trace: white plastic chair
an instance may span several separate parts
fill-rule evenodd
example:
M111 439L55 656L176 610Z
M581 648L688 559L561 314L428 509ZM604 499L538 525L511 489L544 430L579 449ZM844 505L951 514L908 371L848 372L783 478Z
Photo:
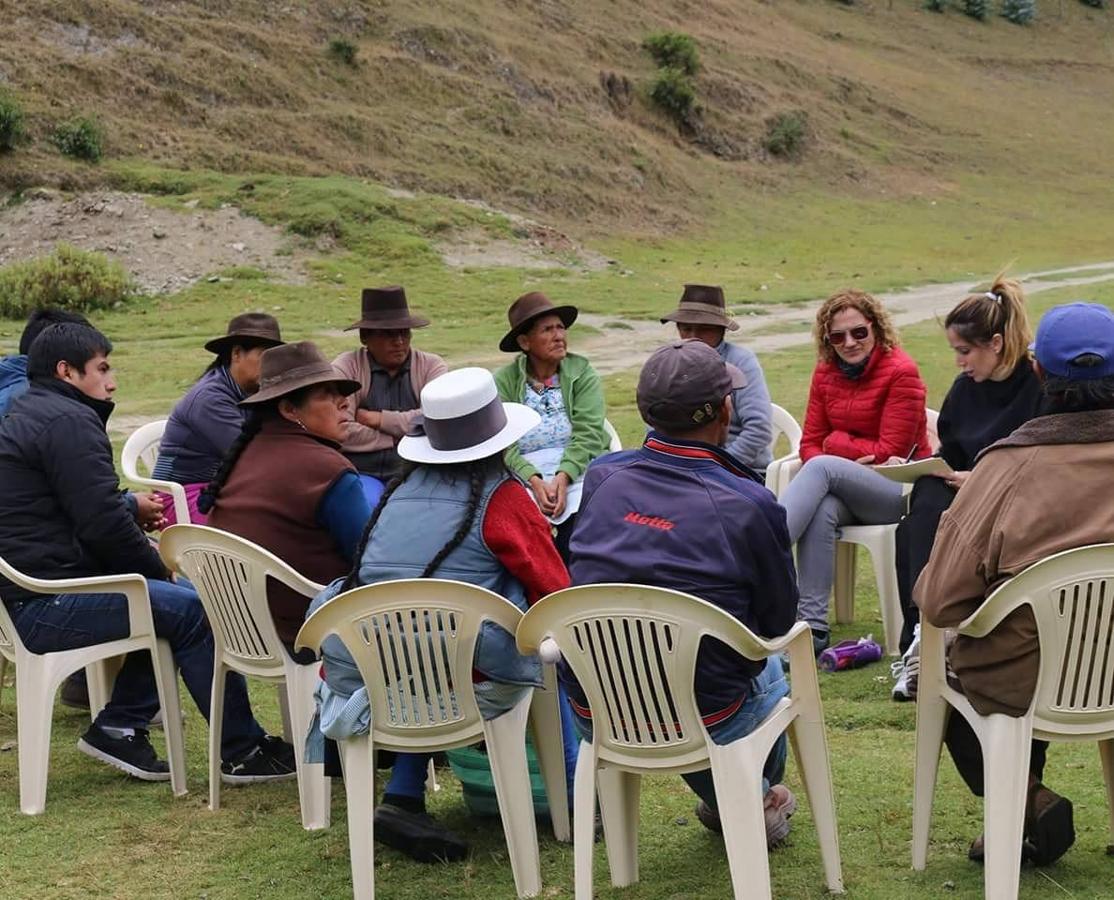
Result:
M213 632L215 646L209 729L209 808L216 811L220 806L221 774L221 741L226 674L230 670L278 683L286 739L294 745L302 826L308 830L327 828L330 823L330 782L322 764L304 763L303 744L317 706L313 696L318 680L318 663L296 664L278 638L267 602L266 589L268 577L310 598L324 587L302 577L279 558L243 538L211 527L196 525L174 525L164 531L158 547L166 566L188 578L198 592Z
M190 524L189 510L184 488L178 483L154 479L148 476L153 472L158 456L160 443L167 423L166 420L159 420L142 426L129 436L122 450L121 465L126 479L136 484L158 490L171 495L173 499L176 522L182 524ZM141 462L147 474L143 475L138 469Z
M799 449L802 432L801 426L787 410L776 404L771 404L771 414L772 434L770 444L771 457L776 449L780 437L784 435L789 443L789 453L773 459L766 471L766 485L778 497L782 487L779 483L782 477L782 467L798 458ZM784 480L788 484L788 476Z
M637 831L640 777L647 774L684 773L712 769L735 897L770 898L761 783L763 763L777 738L787 727L815 819L827 885L831 892L843 892L833 793L819 690L809 628L799 622L781 639L761 640L726 612L696 597L667 589L625 584L604 584L572 588L549 595L526 612L516 634L521 652L536 652L547 639L554 641L582 685L593 714L593 742L581 742L574 788L575 898L589 900L592 896L594 797L598 788L612 884L619 888L638 881ZM716 745L708 736L697 708L693 685L698 646L704 636L715 637L748 659L759 660L788 650L793 674L791 692L752 733L725 746Z
M76 649L39 654L30 652L23 644L4 604L0 602L0 655L16 665L16 698L19 751L20 808L27 815L41 814L45 808L54 695L62 682L73 672L85 666L90 673L91 708L99 710L106 700L93 697L95 677L103 660L146 649L151 655L158 694L163 711L172 792L179 797L187 792L183 737L177 675L169 644L155 636L146 580L138 574L52 580L34 578L23 574L0 558L0 574L25 590L43 594L120 593L127 597L130 631L128 637Z
M616 430L610 420L604 419L604 428L609 438L609 443L608 452L615 452L623 450L621 440Z
M842 624L853 621L857 560L857 545L865 547L870 553L874 570L883 628L883 645L888 655L898 655L903 620L896 571L896 524L841 526L836 547L833 593L836 622ZM798 455L781 459L777 474L776 494L779 498L802 465ZM927 428L931 450L935 452L939 446L937 430L938 411L926 409Z
M525 730L532 697L529 691L514 708L492 720L483 719L476 702L471 677L475 644L482 624L488 620L514 633L523 614L508 600L476 585L437 579L385 581L344 592L311 614L299 633L295 647L319 649L326 637L335 633L353 657L366 686L371 710L371 732L339 742L345 776L353 886L355 900L374 898L374 847L373 843L374 749L382 748L400 752L434 752L486 741L496 794L518 897L535 897L541 890L540 865L531 789L525 749Z
M1035 616L1040 647L1039 673L1034 697L1026 716L979 715L964 696L946 683L943 632L921 619L921 666L918 685L912 857L913 869L924 870L927 857L933 797L942 742L948 713L963 715L978 736L984 759L985 896L996 898L1017 897L1031 741L1098 741L1114 838L1114 668L1109 640L1114 626L1114 544L1101 544L1061 552L1042 560L996 589L958 628L960 634L976 638L987 636L1012 611L1027 604Z

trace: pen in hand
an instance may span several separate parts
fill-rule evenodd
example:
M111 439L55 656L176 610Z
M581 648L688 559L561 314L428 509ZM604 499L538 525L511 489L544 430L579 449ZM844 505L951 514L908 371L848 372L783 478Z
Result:
M919 442L915 442L912 447L908 455L905 460L905 463L909 463L911 461L919 446Z

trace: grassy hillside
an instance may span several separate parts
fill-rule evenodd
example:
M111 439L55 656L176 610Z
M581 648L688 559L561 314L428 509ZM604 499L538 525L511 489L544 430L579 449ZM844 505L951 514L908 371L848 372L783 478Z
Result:
M771 4L749 0L570 2L367 0L215 3L211 0L141 3L131 0L1 0L0 87L17 96L28 112L34 144L0 158L0 180L9 187L51 181L75 185L97 181L103 170L62 160L45 139L55 123L75 113L95 113L105 126L108 155L224 170L354 175L442 194L478 198L594 233L674 233L765 206L766 198L796 188L857 201L902 198L960 199L972 209L1010 197L1003 214L1042 224L1045 210L1059 210L1043 193L1050 186L1062 208L1110 204L1103 189L1108 171L1109 98L1114 92L1108 13L1069 0L1042 4L1038 21L1030 27L925 12L918 0L845 6L821 0ZM704 64L695 82L705 113L696 134L682 136L643 96L655 66L640 45L645 35L666 28L694 35ZM794 109L807 114L809 145L799 163L771 159L762 146L767 118ZM631 80L632 95L609 97L600 80L608 72ZM358 52L353 67L327 51L331 40L345 40Z

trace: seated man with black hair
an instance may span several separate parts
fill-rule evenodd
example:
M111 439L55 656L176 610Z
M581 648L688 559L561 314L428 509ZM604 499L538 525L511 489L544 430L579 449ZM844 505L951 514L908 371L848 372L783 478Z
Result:
M796 621L798 594L785 513L757 474L722 449L732 420L732 394L744 384L743 374L706 343L692 338L659 348L644 364L637 387L638 409L651 430L641 448L604 455L587 468L578 522L572 536L570 574L574 585L616 582L646 584L690 593L724 610L761 637L777 637L787 632ZM725 745L751 732L789 691L779 656L757 662L745 659L716 640L701 643L695 670L695 696L712 741ZM767 846L777 846L789 834L788 818L796 808L795 798L782 782L786 759L785 734L778 737L763 768ZM721 826L710 769L682 776L700 798L695 814L706 827L719 833ZM568 688L578 728L587 736L592 722L585 695L564 663L558 670Z
M119 488L106 428L116 384L108 358L113 346L102 333L86 325L65 323L47 326L31 344L28 362L30 388L12 404L0 428L0 555L14 567L36 578L53 579L138 573L147 579L156 636L168 641L185 684L202 714L208 716L214 657L213 638L197 594L187 583L174 583L155 550L136 523ZM22 640L34 654L71 649L125 637L129 632L128 604L122 593L47 595L28 592L0 577L0 595ZM83 752L142 780L169 780L169 766L155 755L146 727L160 705L149 653L130 653L118 675L110 700L77 744ZM252 716L243 677L229 674L225 694L222 777L231 784L291 777L295 772L292 746L265 733Z
M1114 313L1099 304L1074 303L1050 309L1041 321L1034 344L1035 368L1045 398L1044 415L1033 418L983 451L949 509L941 517L930 559L914 587L914 598L925 620L939 628L954 628L976 611L995 588L1045 558L1065 550L1111 541L1114 536L1114 505L1107 500L1114 452ZM1033 611L1025 605L1010 614L984 638L957 636L947 656L960 688L978 713L1024 717L1033 699L1039 668L1040 649ZM1023 854L1037 865L1049 864L1066 852L1074 841L1072 804L1042 784L1048 742L1033 740L1025 816ZM963 716L951 714L944 738L958 771L974 794L982 797L984 786L983 758L979 741ZM968 857L981 862L984 852L981 836L971 846Z

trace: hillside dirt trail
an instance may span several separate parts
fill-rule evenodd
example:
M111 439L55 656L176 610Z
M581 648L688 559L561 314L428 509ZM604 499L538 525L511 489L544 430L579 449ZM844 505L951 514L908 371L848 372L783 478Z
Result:
M598 372L605 375L631 368L658 346L676 336L675 326L653 320L640 320L585 313L577 319L604 332L578 340L574 334L574 349L589 358ZM729 337L760 354L812 343L811 325L822 298L802 304L795 303L773 311L747 313L744 307L734 317L741 327ZM957 302L975 288L970 281L924 285L876 295L885 304L898 327L944 316ZM1114 281L1114 261L1033 272L1019 276L1027 295L1057 288L1074 287Z

